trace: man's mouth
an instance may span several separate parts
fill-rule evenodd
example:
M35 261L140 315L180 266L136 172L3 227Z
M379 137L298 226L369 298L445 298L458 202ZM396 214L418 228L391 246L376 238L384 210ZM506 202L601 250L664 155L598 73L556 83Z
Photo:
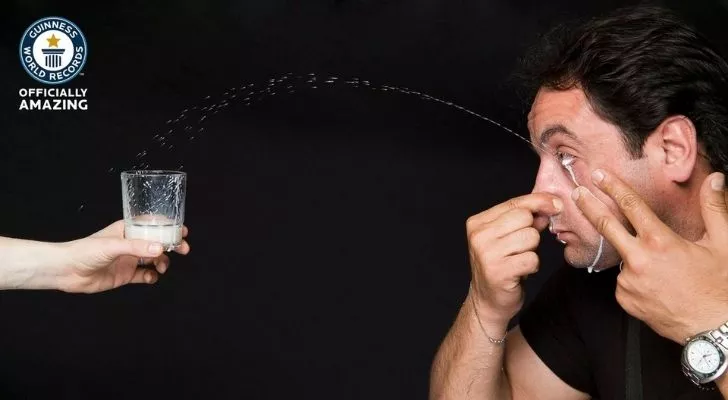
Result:
M558 241L563 244L567 244L568 240L573 239L575 239L575 235L572 232L568 231L557 231L559 232L554 232L557 240Z
M559 242L563 244L567 244L567 240L574 234L567 230L562 227L554 226L554 222L553 219L550 219L549 230L552 234L554 234Z

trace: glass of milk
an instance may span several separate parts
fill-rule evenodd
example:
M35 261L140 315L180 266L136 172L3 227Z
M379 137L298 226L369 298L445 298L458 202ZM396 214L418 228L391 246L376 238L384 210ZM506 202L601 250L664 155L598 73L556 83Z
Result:
M179 171L157 170L131 170L121 172L123 212L123 216L125 223L125 238L140 239L160 243L166 251L172 251L182 243L182 227L184 223L187 173Z

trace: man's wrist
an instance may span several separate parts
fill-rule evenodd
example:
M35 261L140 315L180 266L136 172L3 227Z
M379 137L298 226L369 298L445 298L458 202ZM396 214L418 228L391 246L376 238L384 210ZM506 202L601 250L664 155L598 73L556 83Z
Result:
M501 316L493 313L488 307L484 307L480 305L472 291L468 295L469 299L466 298L465 308L469 315L469 319L474 322L474 327L478 335L484 336L490 343L497 344L501 344L506 335L508 324L511 319L505 319Z
M62 268L59 268L65 258L64 245L56 243L0 237L0 289L58 289L58 283Z
M718 390L720 391L724 398L728 398L728 380L726 374L724 374L715 380L715 384Z

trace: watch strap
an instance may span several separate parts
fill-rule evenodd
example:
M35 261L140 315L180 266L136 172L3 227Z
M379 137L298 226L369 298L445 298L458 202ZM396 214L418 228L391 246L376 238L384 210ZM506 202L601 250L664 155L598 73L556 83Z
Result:
M720 348L725 352L723 353L728 355L728 322L726 322L717 329L710 331L709 334L710 338L717 344L721 347Z

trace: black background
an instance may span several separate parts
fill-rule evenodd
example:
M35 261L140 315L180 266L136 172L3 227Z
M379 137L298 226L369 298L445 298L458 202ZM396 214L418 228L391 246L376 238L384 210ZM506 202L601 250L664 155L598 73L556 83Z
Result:
M499 128L447 106L413 96L321 81L330 76L408 87L471 108L527 135L524 122L528 106L519 99L511 74L523 52L545 28L575 16L591 16L635 1L570 2L438 0L354 0L291 2L273 0L214 2L186 0L151 2L137 0L100 2L14 1L3 3L0 18L0 235L61 242L85 236L122 217L119 172L139 162L135 155L147 149L146 161L155 169L182 169L189 173L187 215L192 251L187 257L173 255L172 269L154 286L131 286L95 295L75 295L50 291L9 291L0 293L0 398L205 398L426 399L431 361L466 295L469 276L464 226L466 218L509 198L531 191L538 160L523 143ZM60 15L76 23L88 39L89 57L82 74L63 87L88 89L89 111L18 111L20 88L43 87L22 69L17 53L22 33L37 18ZM292 95L283 91L247 106L235 101L193 128L205 127L192 141L187 131L175 135L175 149L160 149L151 136L165 133L183 109L210 104L231 88L253 83L261 87L287 73L318 76L318 89L303 86ZM727 1L668 2L724 47L728 40L722 29L728 15ZM560 260L560 248L550 236L542 242L542 271L527 281L528 301Z

